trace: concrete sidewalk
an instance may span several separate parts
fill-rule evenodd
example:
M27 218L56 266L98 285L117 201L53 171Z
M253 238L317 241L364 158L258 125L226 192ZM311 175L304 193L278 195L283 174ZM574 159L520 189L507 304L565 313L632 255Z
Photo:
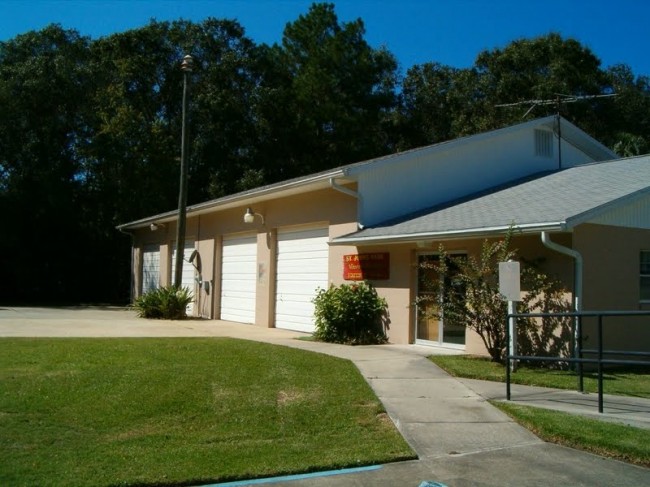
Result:
M380 399L398 428L418 455L419 460L385 465L378 469L339 475L324 475L297 480L273 479L267 483L282 486L418 486L424 481L438 481L450 487L475 486L542 486L555 485L578 486L633 486L650 485L650 470L543 442L488 403L488 399L505 399L505 386L500 384L454 379L425 358L437 351L426 347L393 345L352 347L297 340L301 333L225 322L193 320L178 322L163 322L137 319L132 312L113 309L72 309L0 308L0 336L116 337L120 336L226 336L267 342L332 355L353 361ZM515 386L512 398L522 403L594 416L598 414L591 397L570 392ZM650 402L617 397L605 397L605 410L607 419L649 425L650 421Z

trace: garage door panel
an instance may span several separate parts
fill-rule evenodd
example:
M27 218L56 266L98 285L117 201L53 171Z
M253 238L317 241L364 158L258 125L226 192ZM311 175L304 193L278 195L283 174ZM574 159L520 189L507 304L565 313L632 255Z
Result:
M160 247L157 245L149 245L144 248L142 260L143 264L142 267L142 293L146 293L154 290L159 287L160 273Z
M224 296L224 301L222 304L229 310L229 314L233 315L242 316L246 316L250 314L246 311L248 307L250 299L248 296L244 295L236 296L238 295L230 295L225 297Z
M323 250L321 245L322 243L320 237L313 237L313 239L320 241L314 242L308 243L301 245L299 241L293 241L288 245L284 245L282 250L286 252L290 252L297 258L303 258L308 257L311 253L315 252L319 252Z
M278 244L276 282L276 327L308 332L314 332L314 306L312 301L316 294L318 288L326 288L328 283L328 257L329 253L327 228L305 230L289 232L279 232L278 237Z
M255 284L249 280L228 280L226 281L222 281L222 285L224 289L224 294L229 296L238 295L243 296L245 295L250 297L250 293Z
M320 238L327 235L327 228L314 228L310 230L281 231L283 244L285 247L292 246L302 247L313 244L313 242L305 241L312 238Z
M248 263L255 262L255 255L240 254L239 252L248 251L252 251L253 244L239 244L250 248L248 249L239 249L235 250L239 253L234 253L227 251L226 254L228 260L224 262L229 265L232 265L240 263ZM228 247L224 247L225 250ZM233 250L232 248L228 250Z
M223 241L222 259L221 300L221 319L246 323L253 323L255 319L256 278L257 245L255 235L245 237L226 237Z
M282 292L284 293L297 294L304 293L313 294L318 287L325 287L324 284L314 284L314 281L319 277L311 274L300 277L298 276L290 280L279 280L278 285L283 287ZM324 282L327 278L324 274L321 278Z
M255 266L255 262L250 265L243 265L236 263L230 263L224 263L222 266L223 281L254 280Z
M327 263L327 259L318 257L310 257L312 258L296 259L288 260L278 264L278 269L283 270L290 269L309 269L310 271L323 272L323 268Z
M290 283L286 286L278 285L278 288L282 288L282 292L278 295L277 300L279 302L286 302L297 301L312 302L318 291L318 286L314 285L310 282L306 281L302 281L295 283Z
M283 310L283 315L286 317L292 316L296 318L304 316L307 313L313 313L313 306L310 299L304 299L302 300L295 300L289 301L284 303Z
M255 260L250 260L249 261L250 257L244 258L245 257L238 258L231 256L229 256L227 261L223 263L223 267L226 271L235 272L239 270L247 270L254 269L255 265Z

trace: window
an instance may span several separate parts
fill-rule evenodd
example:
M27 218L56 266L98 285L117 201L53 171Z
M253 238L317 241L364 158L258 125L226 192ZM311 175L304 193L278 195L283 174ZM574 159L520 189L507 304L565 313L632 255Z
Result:
M646 302L650 302L650 250L645 250L640 252L640 300Z

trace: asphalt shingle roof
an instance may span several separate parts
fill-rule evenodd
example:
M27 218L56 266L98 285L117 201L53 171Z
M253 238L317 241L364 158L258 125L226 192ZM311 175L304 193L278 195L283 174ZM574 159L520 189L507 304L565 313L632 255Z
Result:
M459 200L440 205L421 212L374 226L339 238L334 241L395 239L430 235L474 233L487 232L492 229L508 227L512 224L521 228L545 227L556 225L569 228L596 214L621 204L628 198L644 193L650 194L650 155L583 165L550 173L544 173Z

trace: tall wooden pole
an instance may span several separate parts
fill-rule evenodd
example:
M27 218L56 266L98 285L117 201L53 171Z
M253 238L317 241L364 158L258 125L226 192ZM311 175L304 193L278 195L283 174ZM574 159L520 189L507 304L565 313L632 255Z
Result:
M182 273L185 241L186 221L187 190L188 182L188 164L187 160L189 147L189 137L187 125L189 89L189 84L188 79L192 69L193 60L190 55L186 55L183 59L181 66L183 73L182 127L181 156L180 182L176 239L175 273L174 278L174 286L180 289L182 282Z

